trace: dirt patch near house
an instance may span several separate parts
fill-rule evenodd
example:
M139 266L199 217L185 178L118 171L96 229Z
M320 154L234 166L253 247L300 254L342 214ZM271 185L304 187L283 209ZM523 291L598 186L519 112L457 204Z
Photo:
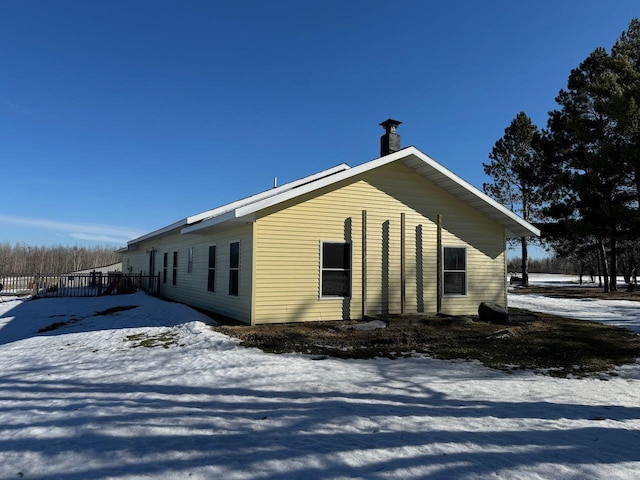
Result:
M486 366L510 372L521 368L559 377L575 376L579 377L612 370L613 366L634 363L640 356L640 336L630 331L593 322L570 319L510 308L510 323L505 325L487 323L471 317L409 316L385 319L385 328L368 327L366 322L323 322L280 325L244 326L217 326L215 330L240 339L243 346L258 348L266 352L277 353L295 352L313 355L317 360L329 357L364 359L378 357L396 358L424 354L441 359L460 359L477 360Z

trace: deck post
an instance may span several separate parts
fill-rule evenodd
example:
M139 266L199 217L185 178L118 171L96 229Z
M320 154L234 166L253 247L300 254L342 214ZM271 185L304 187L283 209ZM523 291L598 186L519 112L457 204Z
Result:
M401 243L400 248L400 280L401 310L401 314L406 314L406 244L406 228L405 230L406 223L406 219L405 214L403 211L401 214L401 226L400 239Z
M367 210L362 210L362 256L362 277L361 281L362 285L362 317L363 321L366 317L367 311Z

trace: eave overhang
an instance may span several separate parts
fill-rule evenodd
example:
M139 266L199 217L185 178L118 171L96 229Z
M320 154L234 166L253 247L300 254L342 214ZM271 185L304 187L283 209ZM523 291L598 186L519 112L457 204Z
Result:
M225 228L234 224L250 222L254 221L258 212L342 181L349 179L385 165L398 161L484 215L504 227L506 238L540 236L540 230L527 222L416 148L411 146L351 168L346 163L315 174L228 204L189 217L130 241L124 251L131 250L136 244L169 234L202 234Z

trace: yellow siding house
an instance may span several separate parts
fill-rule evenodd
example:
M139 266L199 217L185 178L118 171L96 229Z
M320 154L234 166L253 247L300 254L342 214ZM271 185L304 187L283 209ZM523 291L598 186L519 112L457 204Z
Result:
M352 168L344 164L229 204L184 219L129 242L122 251L124 270L160 275L160 295L252 324L354 319L387 314L418 313L475 314L480 303L486 300L507 307L506 272L506 242L507 238L540 235L537 229L414 147L400 148L395 128L400 122L389 120L382 124L387 131L381 139L381 157Z

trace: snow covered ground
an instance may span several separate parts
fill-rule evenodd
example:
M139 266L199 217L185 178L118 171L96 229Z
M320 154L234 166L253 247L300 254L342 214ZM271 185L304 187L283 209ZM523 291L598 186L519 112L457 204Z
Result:
M317 360L303 355L273 355L239 347L235 341L209 329L204 316L184 306L137 294L123 296L0 302L0 478L54 479L65 480L108 479L417 479L631 479L640 477L640 364L618 369L618 375L578 380L552 378L528 373L507 374L464 361L440 361L422 357L397 360ZM113 307L133 307L110 315L94 315ZM593 301L579 306L586 313L600 303ZM155 348L135 347L144 342L162 345Z
M509 306L528 309L534 311L549 313L553 313L567 317L588 320L592 320L611 325L622 327L640 333L640 303L635 301L617 300L602 301L589 298L575 299L552 298L542 295L528 294L526 295L509 295ZM544 274L530 274L530 284L540 286L579 286L578 276L571 276ZM587 289L597 288L594 284L584 284L580 287Z

